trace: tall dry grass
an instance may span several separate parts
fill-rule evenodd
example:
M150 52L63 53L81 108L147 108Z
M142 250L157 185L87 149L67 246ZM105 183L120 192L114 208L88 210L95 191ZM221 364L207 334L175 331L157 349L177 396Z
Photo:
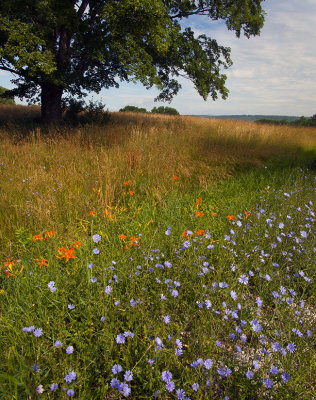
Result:
M163 201L164 194L185 189L188 185L205 189L213 182L231 176L237 171L251 167L259 168L274 158L286 157L293 160L315 150L315 137L316 129L278 126L259 125L255 123L188 117L174 117L154 115L122 113L111 113L110 122L104 126L91 125L73 128L67 127L46 131L34 125L26 131L21 125L14 125L14 121L32 118L40 112L38 108L2 106L0 110L0 121L8 114L10 123L0 126L0 239L6 246L16 230L22 227L30 227L35 230L58 228L65 231L70 229L78 219L83 218L92 210L101 212L119 204L123 206L127 196L139 199L146 198L154 204ZM124 181L129 181L129 186L122 185ZM129 195L127 190L133 190L133 194ZM175 181L174 176L180 177Z

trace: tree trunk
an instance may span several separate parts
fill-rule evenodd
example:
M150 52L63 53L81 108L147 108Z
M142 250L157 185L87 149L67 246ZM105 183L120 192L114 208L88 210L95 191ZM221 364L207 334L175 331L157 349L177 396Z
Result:
M62 121L62 105L61 101L62 99L63 88L61 85L57 85L49 82L44 82L41 86L41 117L42 121L46 124L60 124Z

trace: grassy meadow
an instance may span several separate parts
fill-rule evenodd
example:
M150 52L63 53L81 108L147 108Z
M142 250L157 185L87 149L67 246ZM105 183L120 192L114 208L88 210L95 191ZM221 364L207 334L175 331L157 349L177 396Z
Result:
M46 129L33 122L40 117L38 107L0 106L0 399L128 399L312 399L315 395L315 319L315 208L316 129L188 117L121 113L110 113L108 123Z

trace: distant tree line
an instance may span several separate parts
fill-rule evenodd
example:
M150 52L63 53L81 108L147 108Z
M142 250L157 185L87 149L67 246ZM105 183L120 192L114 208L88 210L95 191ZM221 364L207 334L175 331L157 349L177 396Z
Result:
M260 119L255 121L255 122L269 124L274 125L278 125L299 126L307 126L316 127L316 114L313 115L313 116L309 118L303 116L293 121L288 121L284 119L280 120L272 119Z
M5 88L0 86L0 104L15 104L14 98L11 96L6 95L6 92L9 90Z
M175 115L180 115L178 111L174 108L165 106L154 107L150 112L145 109L147 108L140 108L136 106L133 106L129 105L122 108L118 111L123 112L129 112L148 113L160 114Z

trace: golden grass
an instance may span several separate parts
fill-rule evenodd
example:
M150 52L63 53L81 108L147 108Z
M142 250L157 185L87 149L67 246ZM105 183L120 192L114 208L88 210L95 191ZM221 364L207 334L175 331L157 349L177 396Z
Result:
M121 202L128 196L126 187L122 183L128 179L135 196L148 197L153 203L162 201L164 193L196 186L206 189L211 182L230 176L238 169L249 166L262 167L267 160L282 156L295 157L299 152L314 150L316 129L263 125L252 123L190 117L178 117L123 113L111 113L111 121L105 126L88 126L55 130L44 134L40 128L35 128L27 135L16 132L13 124L0 128L0 164L0 190L0 239L10 238L15 230L22 226L41 226L43 230L55 229L57 225L65 230L77 219L85 217L91 209L100 212ZM0 111L0 121L6 113L13 120L29 118L31 113L39 115L39 108L1 106ZM173 179L174 175L180 176L178 182Z

